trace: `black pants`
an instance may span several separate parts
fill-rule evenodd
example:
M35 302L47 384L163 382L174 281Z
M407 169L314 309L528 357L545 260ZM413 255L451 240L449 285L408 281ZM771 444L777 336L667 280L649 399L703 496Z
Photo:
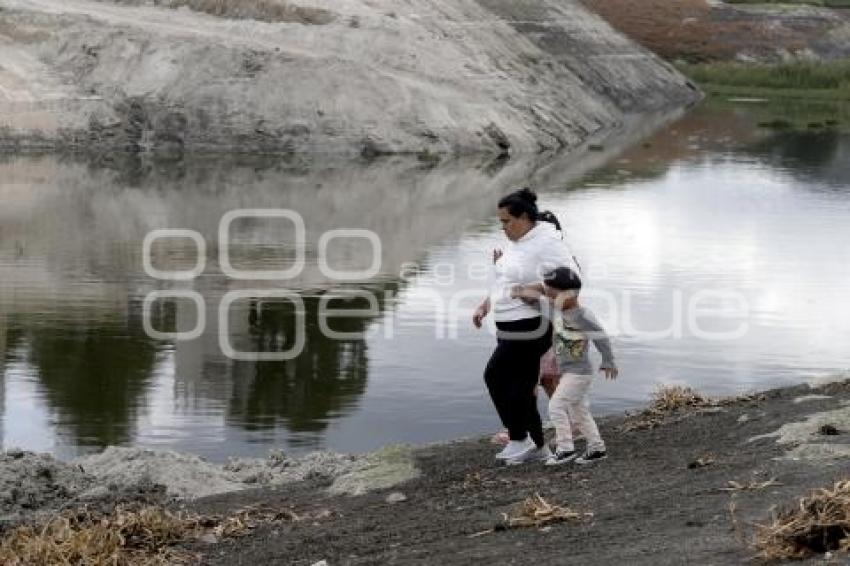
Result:
M544 440L541 418L537 409L535 390L539 375L540 357L552 346L552 328L547 319L537 318L506 322L496 322L498 343L485 369L484 378L494 405L504 426L508 429L511 440L523 440L529 435L538 447L543 446ZM536 336L531 338L525 334Z

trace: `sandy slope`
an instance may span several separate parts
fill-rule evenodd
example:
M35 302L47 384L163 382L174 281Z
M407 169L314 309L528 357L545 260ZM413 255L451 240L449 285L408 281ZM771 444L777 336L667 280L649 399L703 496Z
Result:
M535 152L577 145L589 135L621 122L626 114L680 107L699 97L683 78L656 57L614 32L606 23L571 0L532 0L521 5L505 0L366 1L324 2L335 18L325 25L232 20L191 11L80 0L1 0L0 9L0 142L8 148L63 147L266 151L278 153L309 151L367 152Z

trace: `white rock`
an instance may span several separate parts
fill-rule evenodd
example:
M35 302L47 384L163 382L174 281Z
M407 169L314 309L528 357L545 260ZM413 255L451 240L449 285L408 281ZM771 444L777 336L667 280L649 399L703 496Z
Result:
M403 493L399 492L393 492L386 497L386 502L392 504L403 502L408 500L407 496Z

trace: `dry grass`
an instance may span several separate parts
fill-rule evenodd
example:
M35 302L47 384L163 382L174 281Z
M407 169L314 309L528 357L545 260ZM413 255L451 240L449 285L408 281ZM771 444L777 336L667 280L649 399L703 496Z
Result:
M568 508L552 504L548 502L537 493L521 503L511 514L503 513L504 526L510 529L517 528L542 527L549 524L573 520L579 520L592 517L592 513L579 513Z
M198 527L197 522L191 519L175 515L161 508L147 507L134 511L119 509L109 516L103 517L85 512L65 515L53 518L41 527L25 526L12 530L0 544L0 562L9 566L71 564L159 565L186 563L187 557L170 551L169 547L189 537Z
M666 413L687 408L716 406L717 402L702 395L689 387L677 386L658 386L652 395L650 409L656 412Z
M310 25L323 25L334 21L336 16L330 11L318 8L297 6L284 0L152 0L155 6L175 9L183 7L187 7L192 10L226 18L239 19L251 19L268 22L279 22L298 23ZM139 5L143 4L144 0L111 0L120 4Z
M50 566L58 564L93 565L108 564L118 566L140 565L144 566L182 564L196 561L198 556L173 549L174 545L203 537L223 538L243 536L259 525L279 521L299 521L309 517L300 516L289 510L274 510L255 507L245 508L227 517L211 516L173 512L158 506L118 506L110 515L82 509L63 513L38 526L22 526L8 532L0 543L0 563L9 566ZM329 510L308 516L314 520L331 516Z
M550 524L571 521L579 521L592 518L594 513L580 513L569 508L550 503L538 494L536 494L517 505L511 512L502 514L502 522L493 528L469 535L470 539L499 531L521 528L543 528Z
M721 406L739 403L756 403L762 401L766 398L763 394L745 394L733 397L719 398L713 398L702 395L690 387L682 386L658 385L652 393L649 406L641 412L627 417L624 423L619 429L623 432L651 429L661 425L668 421L674 415L686 415L698 412L707 412L719 410Z
M720 404L720 401L704 397L689 387L677 386L664 386L658 385L652 394L649 407L637 414L629 416L620 430L627 432L654 428L664 423L669 415L689 409L716 407Z
M843 480L835 484L832 489L815 490L810 496L801 498L796 506L779 512L769 523L755 525L756 531L753 546L757 551L760 558L769 560L800 559L823 553L841 551L850 553L850 480Z

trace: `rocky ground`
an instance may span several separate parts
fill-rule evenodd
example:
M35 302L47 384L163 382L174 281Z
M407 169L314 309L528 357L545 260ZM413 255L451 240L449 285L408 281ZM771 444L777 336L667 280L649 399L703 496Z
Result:
M494 464L495 448L484 438L419 449L415 457L422 476L401 485L357 497L317 496L316 487L239 493L203 500L196 505L209 512L247 504L284 505L305 512L319 507L332 513L322 521L269 526L243 539L193 547L211 564L313 564L325 559L328 564L647 564L741 564L755 553L745 544L752 533L750 522L767 520L772 505L792 503L813 488L832 486L835 480L848 478L850 451L850 381L812 389L804 386L773 391L717 407L686 411L666 417L658 427L624 432L629 419L607 418L601 428L609 446L610 459L591 468L570 466L553 469L538 465L505 468ZM539 528L501 530L502 513L512 513L518 503L534 495L593 517ZM833 426L837 434L822 434L824 424ZM836 565L848 557L835 556Z
M319 453L296 461L275 453L266 460L239 460L220 467L183 454L114 448L64 464L45 456L10 450L0 460L0 506L6 527L70 508L113 505L127 501L159 504L204 516L228 516L246 509L260 510L272 519L256 524L237 537L207 535L180 548L204 564L388 564L538 563L543 564L728 564L746 562L756 552L749 547L754 523L769 520L772 505L791 505L799 497L848 477L850 450L850 380L781 389L722 402L701 403L673 410L602 419L601 428L609 446L610 459L591 467L500 466L492 458L497 449L485 438L417 448L393 447L361 457ZM538 527L506 528L503 514L514 515L519 504L534 495L578 513L575 519ZM839 564L848 557L837 553L828 563Z
M732 5L716 0L581 0L583 4L603 17L617 29L667 59L694 62L737 60L748 62L774 62L795 58L830 60L850 56L850 9L832 9L801 5Z

